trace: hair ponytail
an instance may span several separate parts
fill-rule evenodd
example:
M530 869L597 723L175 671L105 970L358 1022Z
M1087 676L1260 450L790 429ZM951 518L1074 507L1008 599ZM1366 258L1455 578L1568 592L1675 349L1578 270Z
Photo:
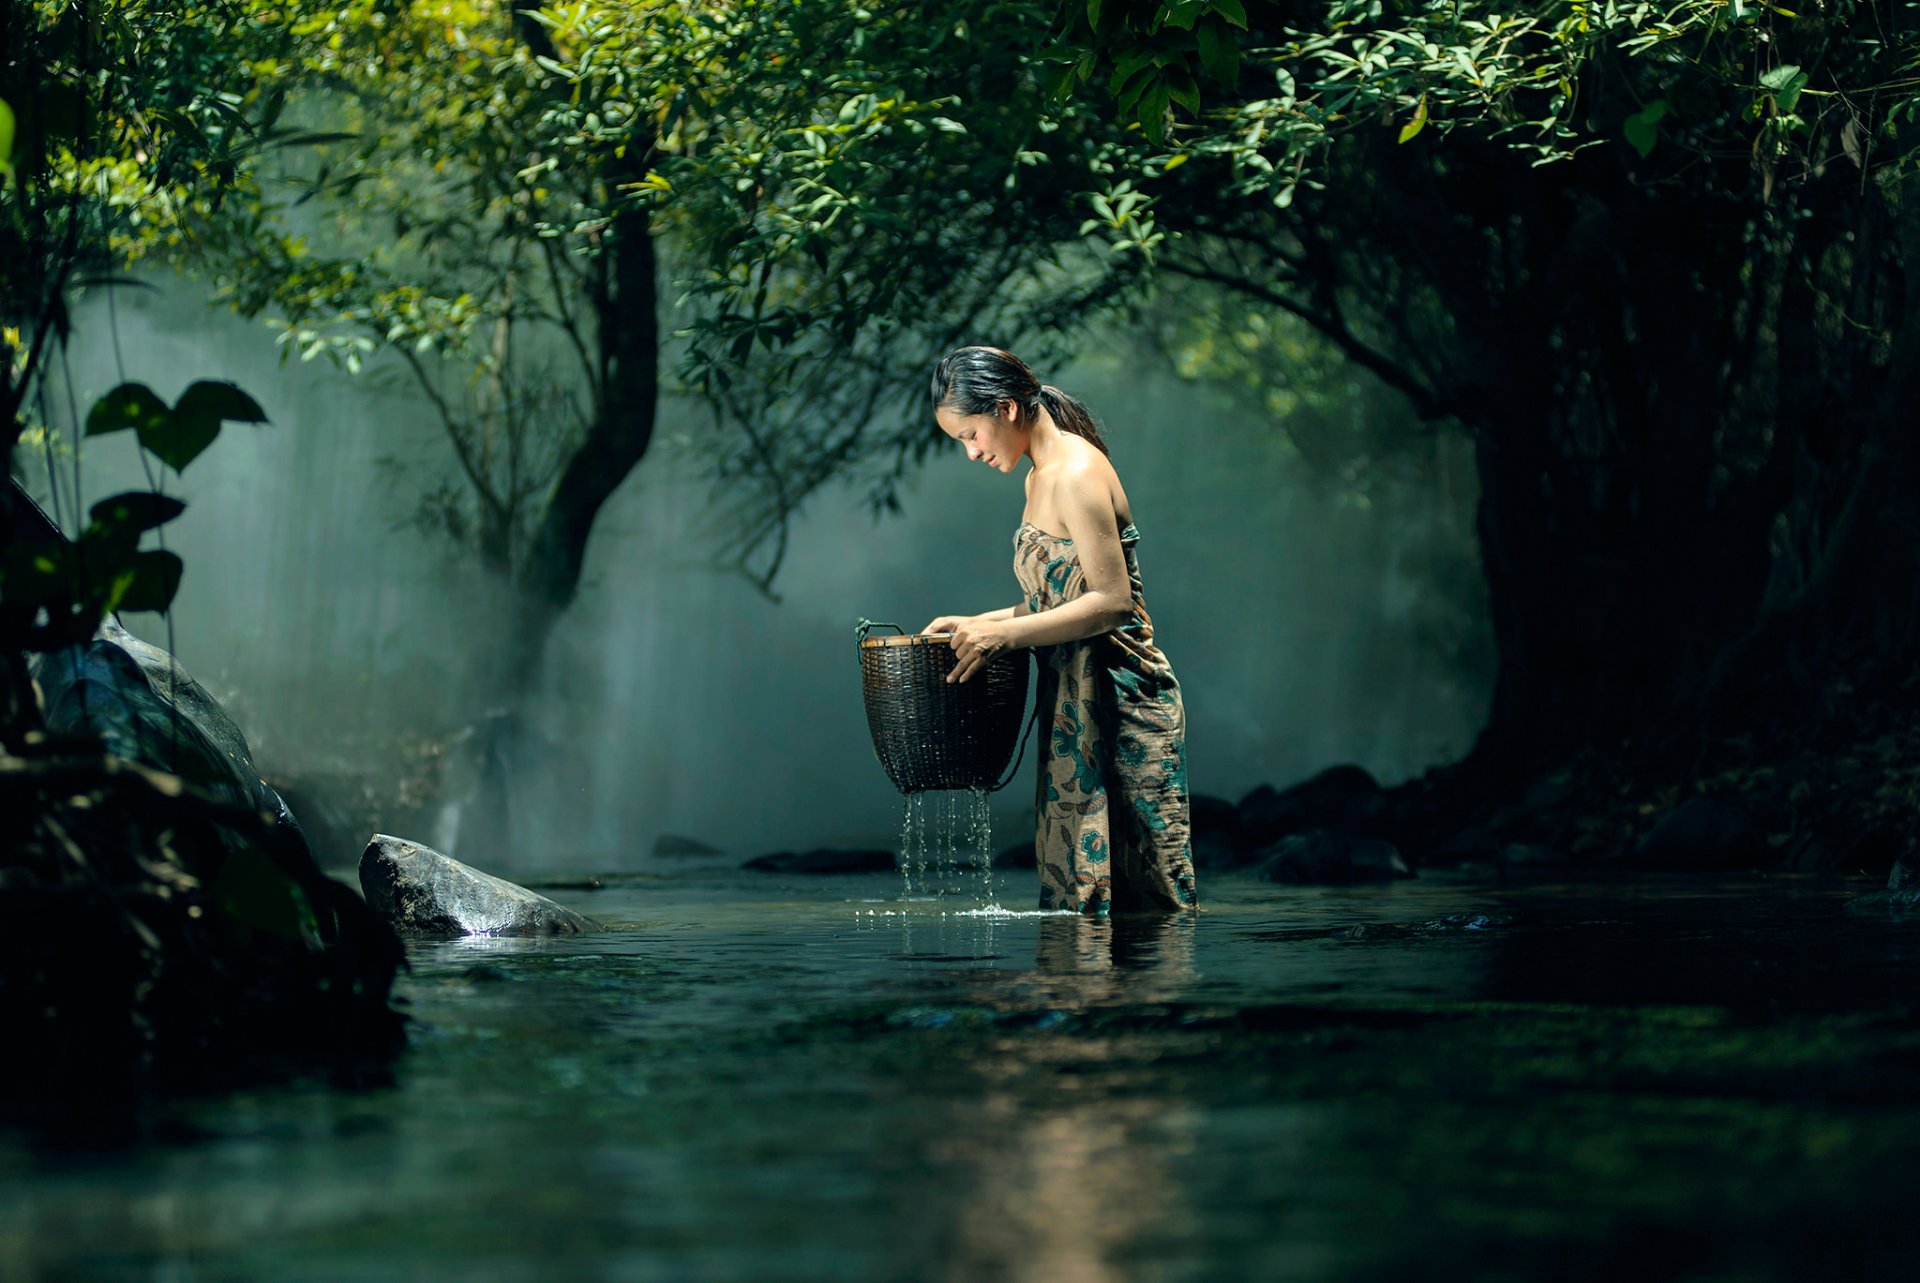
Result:
M1040 399L1058 427L1087 440L1104 455L1111 455L1099 431L1098 423L1086 405L1078 399L1051 385L1042 385L1039 391Z
M1087 440L1104 455L1110 454L1093 415L1082 402L1052 385L1042 385L1027 365L1006 350L984 346L970 346L955 350L937 363L932 379L931 392L934 409L949 408L966 415L999 413L999 406L1011 399L1031 423L1043 406L1059 428Z

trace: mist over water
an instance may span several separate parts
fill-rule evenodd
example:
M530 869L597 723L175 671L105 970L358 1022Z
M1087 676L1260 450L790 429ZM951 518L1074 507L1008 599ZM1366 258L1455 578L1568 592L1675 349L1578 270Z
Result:
M862 616L916 628L937 614L991 610L1015 601L1011 539L1023 507L1020 482L944 451L903 487L904 516L873 518L849 491L821 494L797 523L774 601L713 565L713 522L697 450L710 422L698 405L668 402L650 455L601 513L579 599L553 635L532 715L509 758L514 782L506 801L515 868L643 866L660 834L691 835L739 857L823 845L895 845L902 803L872 756L860 696L853 627ZM432 410L392 371L352 377L324 363L280 365L270 330L203 307L190 285L88 300L73 351L74 392L83 408L125 376L172 400L194 378L232 378L263 404L269 427L228 426L212 449L166 486L191 504L167 538L188 564L172 622L179 659L230 705L270 779L393 775L410 758L503 702L472 679L503 634L505 590L459 552L403 525L420 490L453 467ZM1443 434L1412 441L1411 481L1381 481L1362 503L1274 445L1268 425L1241 420L1160 365L1105 356L1041 375L1083 398L1101 417L1142 536L1139 553L1150 612L1186 693L1193 790L1234 799L1260 783L1287 784L1334 763L1355 761L1391 783L1464 752L1479 727L1492 678L1472 535L1473 474L1462 441ZM88 442L81 471L85 502L144 482L130 433ZM993 800L995 844L1019 840L1030 821L1032 746L1019 778ZM164 620L130 615L134 632L167 645ZM448 783L463 789L477 768L456 750ZM47 491L42 460L21 459L36 495Z

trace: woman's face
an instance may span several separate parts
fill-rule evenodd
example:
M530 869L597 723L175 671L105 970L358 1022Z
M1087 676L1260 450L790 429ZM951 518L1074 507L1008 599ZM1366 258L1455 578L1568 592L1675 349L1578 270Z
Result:
M936 420L944 433L962 444L970 460L981 462L1002 472L1011 472L1026 451L1028 434L1018 419L1018 407L1013 401L1003 402L997 414L962 414L952 408L942 407L936 411Z

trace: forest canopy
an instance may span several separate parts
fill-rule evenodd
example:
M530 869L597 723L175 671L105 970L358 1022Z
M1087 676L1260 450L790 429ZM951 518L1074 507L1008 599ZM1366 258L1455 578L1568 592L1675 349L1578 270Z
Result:
M742 513L735 552L771 585L789 516L827 483L851 480L884 505L901 470L931 447L910 373L943 345L981 337L1065 353L1092 320L1212 292L1302 323L1407 398L1409 420L1456 422L1473 435L1483 496L1479 528L1502 669L1479 761L1516 766L1606 737L1718 734L1847 714L1853 694L1898 681L1916 618L1904 408L1915 366L1910 268L1919 12L1914 4L1248 2L847 4L834 0L684 4L363 3L225 3L159 10L42 3L9 10L44 39L129 41L104 87L145 157L74 158L66 201L13 228L19 265L61 241L62 218L115 212L116 255L163 249L211 276L235 306L277 320L291 352L359 365L380 354L413 370L443 417L460 482L428 501L426 516L526 589L531 649L572 598L596 513L651 447L659 397L680 386L712 408L719 492ZM57 59L8 69L27 165L83 78ZM14 269L7 318L48 316L72 279ZM37 335L17 343L30 379Z

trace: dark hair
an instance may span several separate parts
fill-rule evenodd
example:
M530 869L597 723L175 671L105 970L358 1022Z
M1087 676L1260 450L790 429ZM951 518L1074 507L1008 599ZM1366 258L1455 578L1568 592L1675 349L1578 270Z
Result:
M1041 384L1028 366L1012 353L986 345L959 348L939 361L933 373L931 390L934 409L948 408L965 415L997 414L1001 403L1011 400L1018 405L1030 424L1036 418L1042 403L1059 428L1090 441L1104 455L1109 453L1094 416L1082 402L1056 387Z

